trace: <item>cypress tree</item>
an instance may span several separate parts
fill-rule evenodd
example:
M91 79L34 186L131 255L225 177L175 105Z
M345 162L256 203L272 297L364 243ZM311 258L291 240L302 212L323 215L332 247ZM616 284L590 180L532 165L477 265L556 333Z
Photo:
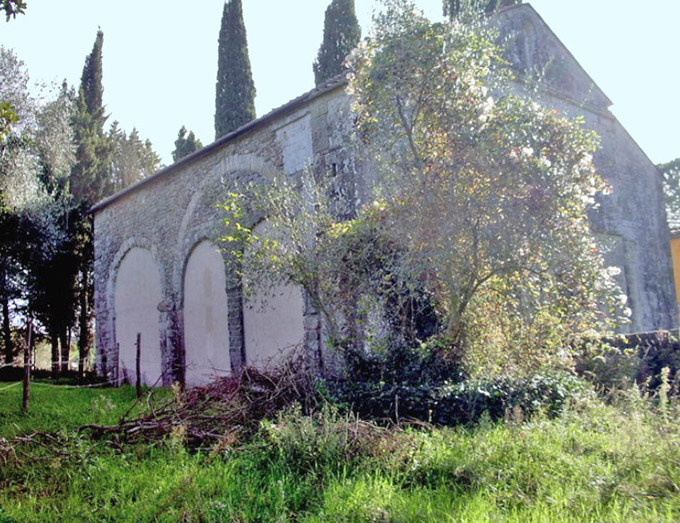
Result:
M346 57L360 41L361 31L355 12L355 5L354 0L333 0L325 12L323 41L318 52L317 58L313 65L316 86L343 72L342 64Z
M203 146L200 140L196 138L193 131L189 132L184 125L182 126L178 134L178 139L174 142L175 146L175 149L172 154L173 158L175 162L188 155L202 148Z
M103 76L102 53L103 47L103 31L98 30L94 45L91 53L87 56L81 77L81 90L87 110L92 116L103 116L103 86L102 82ZM104 121L101 121L102 129Z
M86 205L91 205L100 199L110 194L112 187L109 179L109 169L114 146L104 133L104 125L107 118L104 114L102 77L103 73L102 62L103 32L99 29L92 51L86 58L82 74L75 114L72 120L75 138L77 146L76 157L77 162L71 174L71 190L78 200Z
M79 325L78 348L82 359L88 355L91 344L91 308L93 292L92 276L93 258L93 241L91 224L86 216L86 210L99 200L111 194L115 187L110 174L113 159L114 143L103 129L107 118L104 113L103 96L103 67L102 62L103 32L99 29L91 52L86 58L72 122L72 126L76 145L76 163L71 172L70 187L78 207L74 209L68 222L70 226L68 233L72 242L68 267L61 269L77 275L77 298L79 305ZM66 370L70 348L65 338L60 336L62 348L62 371Z
M218 138L238 128L255 118L255 109L254 100L256 92L252 76L247 44L246 30L244 24L241 0L230 0L224 4L221 26L219 35L218 60L218 69L216 87L215 131Z

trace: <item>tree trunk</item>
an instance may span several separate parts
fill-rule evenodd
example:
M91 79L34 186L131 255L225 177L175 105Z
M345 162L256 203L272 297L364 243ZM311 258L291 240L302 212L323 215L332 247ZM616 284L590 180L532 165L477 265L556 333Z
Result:
M78 372L81 379L84 377L85 365L86 360L89 354L90 346L90 340L89 319L90 319L88 270L85 267L82 271L82 276L80 296L79 340L78 344L79 352L79 365Z
M14 357L13 345L11 335L9 308L9 298L6 292L2 295L2 315L3 313L2 325L4 348L5 364L9 364L13 363Z
M61 371L62 375L66 373L69 367L70 351L70 346L68 342L67 329L63 329L60 333L59 338L61 349Z
M57 379L60 369L60 357L58 337L56 332L52 331L50 334L51 349L52 371L52 377Z
M23 412L27 412L28 408L30 393L30 385L31 365L32 363L31 358L33 350L33 332L32 319L29 317L27 324L27 333L26 348L24 354L24 370L23 383L22 406Z

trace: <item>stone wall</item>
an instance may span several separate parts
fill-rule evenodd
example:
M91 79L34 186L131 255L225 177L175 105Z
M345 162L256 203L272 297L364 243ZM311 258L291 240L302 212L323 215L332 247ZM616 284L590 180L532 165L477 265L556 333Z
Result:
M517 74L517 90L527 92L526 85L539 90L539 98L542 103L572 117L583 117L585 127L595 131L601 139L601 147L594 159L599 173L611 186L611 194L599 197L599 207L589 213L593 230L602 243L606 262L622 269L617 281L628 298L628 306L632 309L631 324L619 326L620 332L640 332L677 327L677 317L670 251L669 234L664 208L660 174L654 165L608 109L612 103L592 80L530 5L524 4L504 10L499 17L500 31L507 50L506 57Z
M340 83L323 90L315 90L307 99L294 101L273 117L262 119L250 128L233 133L178 163L95 207L95 273L97 332L96 338L99 368L105 366L110 376L115 377L119 367L119 355L115 315L118 271L126 255L134 248L147 250L157 266L161 282L161 299L157 306L164 385L183 378L185 321L184 314L184 282L187 263L194 248L205 241L214 242L220 236L222 215L217 205L226 191L235 184L272 178L279 175L297 176L309 165L325 174L353 181L353 162L347 160L343 147L346 142L349 121L347 100ZM248 361L259 362L265 357L257 354L248 355L245 342L243 297L238 281L226 273L227 311L223 321L229 326L229 359L232 372ZM298 309L305 328L302 342L317 354L320 337L319 317L306 300L293 302ZM155 342L142 340L142 354L156 350ZM133 349L121 347L121 353Z
M95 270L98 364L114 377L119 366L115 300L118 270L127 253L135 248L145 249L158 268L161 298L156 308L164 385L183 378L185 322L184 274L191 253L202 241L214 242L221 232L220 202L223 194L237 183L297 175L310 164L318 176L334 177L340 204L339 215L348 215L370 196L372 169L352 156L347 146L352 121L343 79L336 79L195 153L146 180L95 206ZM508 57L520 76L540 70L547 79L539 96L543 102L569 115L583 115L587 126L600 134L603 146L594 159L602 176L607 179L614 192L600 198L600 207L591 213L592 229L611 246L606 260L622 269L619 283L628 296L632 314L632 323L619 329L625 332L676 328L677 314L671 271L668 234L662 202L661 180L654 166L607 109L611 104L530 6L522 5L504 10L499 17L503 33L508 39ZM245 336L243 296L238 282L229 273L225 274L227 306L214 309L228 327L228 346L231 372L246 363L262 361L263 355L249 354ZM320 318L304 297L293 301L302 314L303 342L308 351L321 354ZM518 91L526 90L526 81L517 81ZM144 346L143 351L157 349Z

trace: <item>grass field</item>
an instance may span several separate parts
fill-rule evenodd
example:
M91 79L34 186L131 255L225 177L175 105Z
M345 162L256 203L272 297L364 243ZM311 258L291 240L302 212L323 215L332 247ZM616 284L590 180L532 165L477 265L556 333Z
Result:
M119 444L108 440L94 441L74 429L86 423L115 423L134 401L134 389L68 389L36 384L33 389L30 414L20 413L20 388L1 384L0 397L0 445L17 436L41 430L60 435L59 444L26 445L0 459L0 521L311 521L680 521L680 418L672 406L660 413L631 391L613 406L592 398L572 407L559 419L543 417L494 423L483 421L474 427L447 429L420 427L387 430L332 411L306 418L295 408L263 424L255 437L218 452L190 452L182 443L182 434L176 434L154 444Z

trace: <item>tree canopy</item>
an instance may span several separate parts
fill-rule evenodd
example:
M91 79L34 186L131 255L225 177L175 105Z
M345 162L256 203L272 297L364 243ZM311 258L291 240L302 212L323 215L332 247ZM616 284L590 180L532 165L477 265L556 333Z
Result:
M313 67L316 86L343 72L343 63L346 57L359 42L361 37L361 30L355 12L354 0L332 0L325 13L323 40Z
M446 24L428 22L409 1L387 0L387 10L376 18L375 34L356 49L349 60L349 86L356 129L356 154L375 170L369 177L375 180L375 200L356 209L355 218L348 221L335 213L331 195L337 193L309 173L298 187L297 203L287 183L269 189L249 187L227 203L228 242L241 242L261 253L238 259L244 275L252 268L261 276L268 273L309 288L318 308L329 317L325 325L336 327L329 339L336 341L365 330L366 305L377 301L387 324L398 330L414 323L413 306L426 301L437 316L435 331L460 358L487 358L503 368L538 366L568 359L567 340L582 333L606 328L624 312L613 277L617 270L605 267L600 248L591 234L587 213L595 204L595 194L606 189L591 160L599 139L575 120L514 92L494 33L485 17ZM282 240L253 239L245 222L246 209L275 209L267 219ZM262 200L264 190L267 204L241 203L250 193ZM342 312L344 320L334 320L328 310Z
M501 7L523 3L522 0L443 0L443 11L445 16L448 16L452 19L458 17L467 10L479 11L483 10L485 13L490 14Z
M216 139L236 129L254 119L256 115L254 101L256 92L252 76L247 44L247 38L243 15L241 0L229 0L224 6L218 44L218 67L216 89L215 133Z
M102 62L103 32L99 29L91 52L86 58L81 78L73 121L77 150L76 154L77 162L73 169L71 185L73 194L83 203L90 206L111 193L113 186L109 171L114 147L103 129L108 116L104 115L103 94L103 66Z
M668 223L671 229L677 230L680 226L680 158L668 162L657 166L663 178L663 186L666 205L666 210Z
M175 148L172 154L174 162L176 162L182 158L189 155L203 147L201 140L197 139L193 131L188 131L185 126L182 126L178 133L178 137L174 144L175 144Z
M27 6L25 1L21 0L2 0L0 3L0 10L4 11L6 16L6 21L8 21L12 18L16 18L16 14L24 14L25 10Z

